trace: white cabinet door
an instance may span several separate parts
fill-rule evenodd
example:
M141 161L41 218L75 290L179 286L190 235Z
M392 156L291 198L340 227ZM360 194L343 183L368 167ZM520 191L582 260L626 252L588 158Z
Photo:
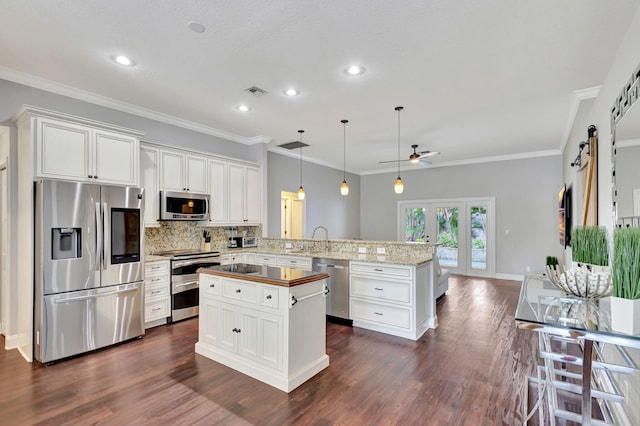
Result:
M277 369L282 368L282 340L284 331L282 324L282 320L279 316L262 313L259 319L258 326L259 327L258 334L259 338L258 343L258 356L261 363L270 367Z
M187 191L199 193L207 193L207 158L201 157L186 155L185 158L185 186Z
M218 327L218 336L217 345L231 351L236 352L237 344L236 306L224 304L219 304Z
M262 192L261 185L261 168L247 167L245 174L245 198L246 202L245 207L246 211L245 218L247 222L257 224L261 222L261 211L262 203L261 196Z
M238 339L238 354L247 358L258 361L259 359L258 348L258 344L260 337L258 334L258 326L260 318L260 313L257 311L239 308L237 308L237 323L236 332Z
M245 167L237 164L229 163L228 167L229 189L229 202L228 206L229 222L234 223L244 223L246 218L245 213Z
M127 135L97 129L93 131L94 155L94 165L93 169L94 179L103 183L137 186L138 182L139 148L139 140Z
M210 224L224 223L228 222L228 181L227 177L228 169L228 163L223 161L213 160L209 160L209 179L210 201Z
M199 340L219 346L223 346L220 342L220 334L222 330L220 326L221 312L221 306L214 300L206 298L201 299L199 314L200 314L199 327Z
M36 140L37 146L36 163L36 174L40 177L72 179L83 181L89 181L93 179L92 166L92 129L88 127L45 118L36 118Z
M160 189L168 191L184 191L186 188L183 183L184 169L184 156L183 154L171 151L166 151L162 150L160 153Z
M145 199L144 226L159 226L158 220L159 216L159 199L158 201L159 191L158 187L159 181L158 170L159 150L151 147L141 146L140 151L140 186L145 189L144 197Z

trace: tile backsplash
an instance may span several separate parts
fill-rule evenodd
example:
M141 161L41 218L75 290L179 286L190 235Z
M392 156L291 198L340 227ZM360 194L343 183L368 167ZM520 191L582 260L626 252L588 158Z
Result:
M195 222L168 221L166 222L160 222L160 227L145 228L145 254L150 254L155 252L180 249L198 249L200 248L203 231L209 231L211 235L211 246L212 250L219 250L227 247L227 241L231 234L230 227L207 227L199 225ZM242 236L244 231L249 235L261 236L261 226L237 226L234 236Z

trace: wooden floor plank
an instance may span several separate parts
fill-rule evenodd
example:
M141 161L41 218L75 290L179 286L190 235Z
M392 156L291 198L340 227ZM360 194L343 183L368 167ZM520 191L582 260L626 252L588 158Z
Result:
M520 288L520 282L453 276L446 297L437 304L439 325L416 342L366 330L333 324L327 325L327 350L331 365L294 391L287 394L194 353L197 336L197 319L150 329L143 338L44 367L24 362L17 351L0 350L0 424L147 424L330 425L387 424L468 425L523 424L521 408L526 376L534 374L538 361L536 333L515 328L514 314Z

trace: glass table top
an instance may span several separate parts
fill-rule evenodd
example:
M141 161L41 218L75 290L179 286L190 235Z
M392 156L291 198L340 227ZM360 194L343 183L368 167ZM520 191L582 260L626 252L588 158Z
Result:
M593 340L640 348L640 335L631 335L611 330L611 305L608 297L596 299L583 299L567 294L555 286L545 275L526 275L523 281L515 316L517 327L572 337L584 337Z

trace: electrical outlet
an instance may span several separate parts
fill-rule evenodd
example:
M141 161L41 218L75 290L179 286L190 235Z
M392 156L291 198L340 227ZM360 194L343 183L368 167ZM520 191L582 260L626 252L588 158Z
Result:
M292 248L292 244L290 243L285 243L285 249L290 249Z
M526 272L531 272L531 267L529 266L526 267Z
M376 253L382 255L386 254L386 249L383 247L378 247L376 251Z
M362 254L366 254L366 247L358 247L358 253Z

